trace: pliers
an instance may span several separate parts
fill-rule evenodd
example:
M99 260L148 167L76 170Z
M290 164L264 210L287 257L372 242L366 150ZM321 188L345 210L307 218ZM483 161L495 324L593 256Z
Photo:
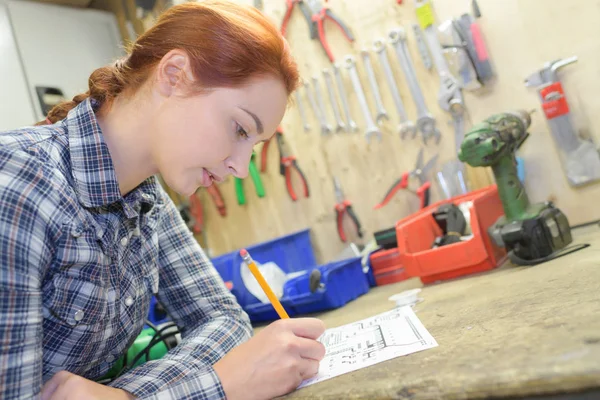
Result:
M286 0L286 9L282 23L280 29L282 35L286 36L287 26L291 17L294 6L297 4L301 10L306 20L309 27L310 33L310 38L313 39L317 37L316 28L312 22L312 15L310 10L304 2L303 0Z
M223 199L223 197L217 185L218 184L213 183L213 184L206 188L212 199L214 204L216 205L218 211L221 216L226 216L226 208L225 203Z
M265 192L260 175L255 163L255 153L253 152L250 162L249 167L249 174L254 184L257 195L261 198L265 196ZM236 177L235 180L235 189L238 202L239 205L242 205L246 204L246 200L244 191L243 186L243 180Z
M318 34L319 40L328 57L333 64L335 58L329 47L324 30L324 21L328 19L334 22L342 31L348 41L353 42L355 39L352 33L342 20L338 17L320 0L306 0L307 3L312 12L312 22L316 25ZM315 38L311 36L311 40Z
M344 216L347 213L353 222L355 226L358 235L361 239L363 236L361 225L355 213L354 212L350 201L345 199L341 186L338 179L335 177L333 177L336 200L337 202L335 206L337 225L338 234L342 242L346 242L347 240L343 225Z
M285 148L285 145L283 137L283 131L281 127L278 127L275 134L280 155L280 174L285 177L286 185L288 193L293 201L295 201L299 198L294 189L292 179L292 172L295 171L300 179L302 184L304 196L309 198L309 189L306 178L304 174L298 165L295 156L289 156Z
M421 185L415 192L420 200L420 209L424 208L428 206L430 201L430 189L431 183L426 178L427 173L434 165L438 157L438 153L433 157L423 167L423 149L421 148L418 156L416 165L414 170L404 173L401 178L397 180L387 192L382 202L376 205L373 209L377 209L381 208L387 204L399 189L407 189L409 184L409 179L416 176L419 180Z

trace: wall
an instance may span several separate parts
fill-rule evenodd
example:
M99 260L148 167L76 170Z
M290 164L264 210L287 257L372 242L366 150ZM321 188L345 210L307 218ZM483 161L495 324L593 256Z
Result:
M351 46L330 21L326 22L327 37L339 61L346 54L358 55L363 46L371 47L373 40L399 25L407 27L412 56L427 103L437 120L443 136L440 144L423 146L419 140L401 140L394 131L397 122L391 97L384 85L385 79L374 54L372 60L391 121L382 127L384 137L382 142L367 144L363 136L364 124L348 75L344 75L353 115L361 128L358 133L340 133L322 137L302 89L302 100L313 129L306 134L302 129L297 109L292 104L283 122L288 141L309 181L311 198L292 202L286 192L283 178L278 173L277 149L270 148L267 173L262 175L267 194L262 200L255 195L251 181L246 182L248 205L237 206L232 179L220 186L228 207L228 217L220 217L204 191L200 192L205 204L208 247L213 256L308 227L312 229L313 243L321 261L329 260L344 248L336 233L332 174L340 178L347 197L351 200L369 239L374 231L389 227L397 220L418 209L418 199L409 193L399 193L389 205L379 210L372 210L391 184L402 172L413 168L419 148L425 147L425 160L439 153L438 165L454 157L453 132L448 115L437 106L438 79L435 70L429 71L422 67L409 24L416 20L413 1L405 1L399 6L393 0L333 1L329 5L351 28L357 39ZM577 55L580 62L566 68L561 74L579 130L595 139L600 135L600 127L594 124L594 116L600 113L600 100L596 95L600 89L599 35L600 2L585 0L562 1L556 0L478 0L483 17L479 21L499 77L489 93L482 95L464 94L471 120L477 122L494 113L518 108L535 109L530 137L519 153L525 159L527 190L533 201L553 200L568 216L572 225L600 218L600 211L590 204L600 193L600 184L578 189L570 189L560 167L558 157L540 109L537 94L523 85L524 79L547 61ZM330 65L317 41L309 41L307 24L297 8L289 24L287 37L305 78L318 74L322 83L321 69ZM436 0L434 4L438 21L470 11L470 1ZM408 114L414 118L415 109L391 47L387 49ZM264 0L264 12L280 23L285 9L285 1ZM493 183L489 171L469 169L472 189ZM434 183L432 190L433 201L443 198L439 187ZM360 60L358 66L364 89L369 87ZM369 99L372 111L375 104ZM334 121L330 110L329 121Z

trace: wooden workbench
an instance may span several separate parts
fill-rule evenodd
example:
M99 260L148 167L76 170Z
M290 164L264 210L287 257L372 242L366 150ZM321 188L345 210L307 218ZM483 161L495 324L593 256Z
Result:
M439 347L398 358L328 380L297 391L285 398L294 399L468 399L496 397L520 398L540 394L595 390L600 389L600 230L596 226L586 231L574 231L575 242L591 243L591 247L535 267L518 267L507 265L488 273L425 287L419 296L424 300L414 307L416 314L438 343ZM374 288L367 294L340 309L318 315L329 327L343 325L390 309L394 306L388 299L389 295L422 285L418 279ZM585 398L600 398L600 391Z

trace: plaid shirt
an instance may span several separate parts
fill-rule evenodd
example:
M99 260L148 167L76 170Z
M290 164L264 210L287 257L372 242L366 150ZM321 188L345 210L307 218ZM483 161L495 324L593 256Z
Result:
M149 310L150 297L155 293L182 331L183 341L162 359L148 362L125 374L110 384L140 397L160 399L217 399L226 397L212 365L234 347L249 338L252 332L249 320L183 222L176 207L153 176L124 197L120 193L115 171L90 101L86 100L71 111L66 119L53 125L30 127L0 134L0 393L3 400L39 397L42 385L60 370L66 370L90 379L100 378L128 348L142 329Z

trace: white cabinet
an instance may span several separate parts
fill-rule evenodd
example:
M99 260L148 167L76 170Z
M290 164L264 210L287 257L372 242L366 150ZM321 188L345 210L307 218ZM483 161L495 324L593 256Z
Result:
M16 61L21 67L23 79L26 83L26 95L29 99L29 108L33 107L34 117L33 122L44 118L36 87L49 87L61 90L67 98L71 98L77 94L87 91L89 75L96 69L113 61L124 54L115 17L111 13L95 10L74 8L23 1L6 1L6 8L19 57ZM0 14L0 29L6 30L7 22L2 22ZM23 91L22 87L12 87L11 91ZM3 94L1 108L5 106L5 96ZM3 48L0 60L5 56Z

